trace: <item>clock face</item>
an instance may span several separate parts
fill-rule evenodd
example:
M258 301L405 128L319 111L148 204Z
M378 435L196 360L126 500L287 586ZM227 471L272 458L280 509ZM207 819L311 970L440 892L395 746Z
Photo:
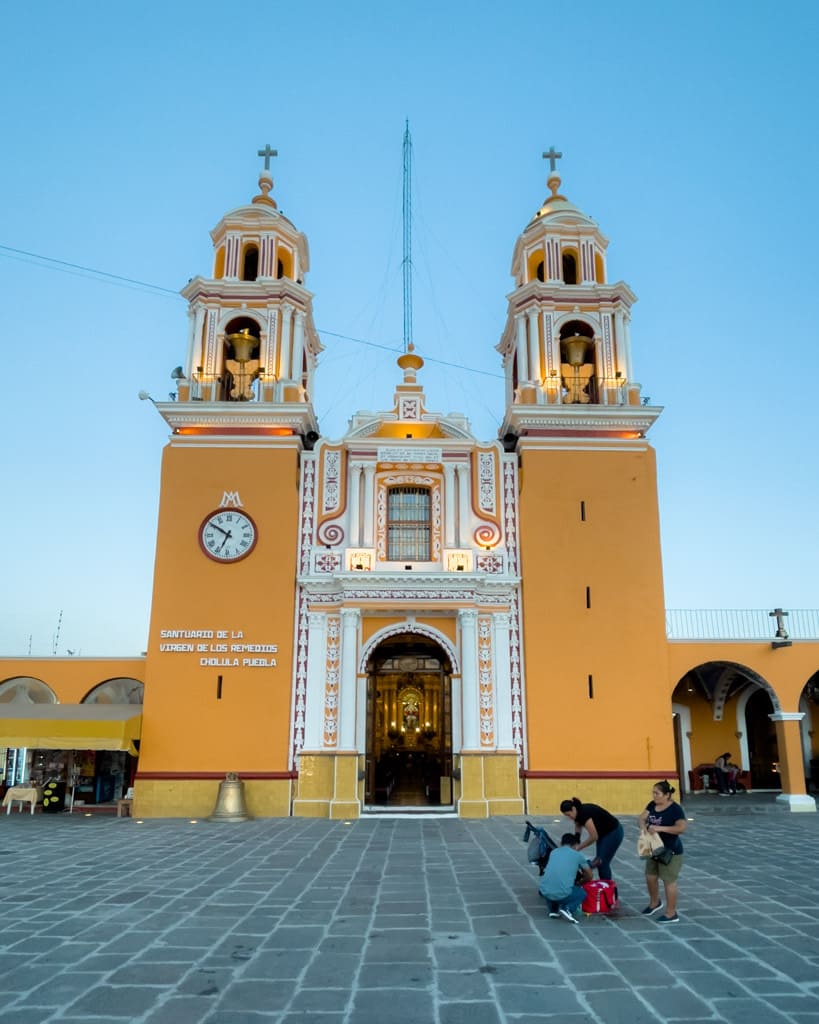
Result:
M243 511L232 508L224 508L211 513L203 521L199 530L199 543L206 556L218 562L229 563L238 561L248 556L255 546L257 539L257 528L251 517Z

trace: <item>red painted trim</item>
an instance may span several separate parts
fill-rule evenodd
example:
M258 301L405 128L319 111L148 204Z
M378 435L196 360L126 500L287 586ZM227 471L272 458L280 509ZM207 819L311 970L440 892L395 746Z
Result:
M618 430L600 429L592 427L572 429L534 429L526 428L524 433L520 435L520 440L544 438L573 438L584 437L592 434L596 437L608 437L632 440L640 439L643 435L635 430Z
M297 433L289 428L272 427L234 426L217 426L213 427L205 426L187 427L183 426L175 429L174 434L178 436L257 436L290 437L298 441Z
M218 772L181 772L139 771L136 776L136 781L148 780L157 781L185 781L214 780L224 781L226 773L224 771ZM277 780L294 779L298 777L298 773L294 771L268 772L247 771L236 773L241 781L252 780Z
M538 779L637 779L666 780L679 779L676 770L671 772L623 771L619 772L607 771L549 771L525 769L521 769L520 774L521 778Z

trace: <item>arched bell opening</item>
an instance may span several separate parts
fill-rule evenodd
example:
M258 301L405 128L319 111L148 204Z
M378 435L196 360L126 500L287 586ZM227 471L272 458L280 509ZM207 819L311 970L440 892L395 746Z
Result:
M244 281L254 281L258 279L259 261L259 247L254 243L250 243L245 246L242 258L242 272L241 279Z
M293 280L293 263L294 265L293 255L289 250L280 245L278 249L277 269L276 276L278 279L287 278Z
M216 250L214 265L214 279L218 280L224 278L226 254L224 244Z
M452 734L451 663L444 649L431 638L415 633L405 633L387 639L373 651L367 664L367 716L365 805L387 807L395 810L452 805Z
M597 251L594 256L595 278L596 283L601 284L605 284L605 269L602 255Z
M253 384L260 374L259 360L260 350L260 327L256 321L248 317L236 317L225 326L224 357L224 368L221 380L220 401L248 401L254 398Z
M576 251L572 249L567 249L562 252L562 278L564 283L568 285L576 285L578 282L578 256Z
M527 266L527 281L537 280L540 281L545 281L544 258L544 253L542 249L539 249L529 255Z
M580 320L571 320L562 326L560 332L560 353L562 384L562 404L595 404L599 402L595 357L594 331L590 325Z

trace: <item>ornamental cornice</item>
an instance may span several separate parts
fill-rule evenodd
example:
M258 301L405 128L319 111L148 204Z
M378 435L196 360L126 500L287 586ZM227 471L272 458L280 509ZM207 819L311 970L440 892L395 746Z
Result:
M206 429L211 435L221 427L231 434L242 428L253 430L272 428L286 428L300 434L315 428L316 418L311 403L272 404L259 402L246 403L189 401L185 402L156 402L156 408L172 431Z
M508 406L502 432L513 432L521 435L531 430L540 433L582 435L633 433L642 435L648 432L662 411L662 407L629 406L529 405Z
M542 282L535 280L526 283L507 295L511 314L524 312L524 307L530 303L548 303L556 307L565 307L568 311L577 305L594 305L603 302L611 306L621 304L628 309L637 301L637 296L623 280L610 285L590 284L567 285L556 282Z
M411 583L401 574L368 575L365 583L361 573L339 574L329 579L319 580L314 577L300 576L297 581L311 602L327 603L340 602L400 602L440 604L444 603L509 604L517 591L518 577L475 579L466 584L461 573L457 579L428 574L424 577L416 577Z
M352 418L352 427L341 439L345 442L374 437L386 424L392 427L397 423L402 422L394 412L374 413L358 412ZM444 438L453 441L475 442L475 438L468 428L468 421L461 417L462 423L455 423L452 419L432 414L423 414L417 422L425 425L434 424L439 428ZM407 441L403 438L380 437L379 446L388 446L392 443L403 448Z
M287 299L292 301L298 307L308 308L313 297L312 293L303 286L289 278L259 278L255 281L247 281L227 278L209 279L198 276L187 283L180 293L186 299L190 302L198 301L217 304L243 301L266 304L279 302Z

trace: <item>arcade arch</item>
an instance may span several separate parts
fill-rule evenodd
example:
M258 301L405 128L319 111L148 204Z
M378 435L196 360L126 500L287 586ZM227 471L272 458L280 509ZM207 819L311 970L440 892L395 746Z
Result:
M675 733L676 752L683 790L690 791L689 771L701 764L710 764L723 752L730 751L736 764L743 770L749 771L753 789L781 790L779 775L779 753L776 726L771 716L782 712L779 696L767 680L746 665L724 661L715 661L693 666L677 683L672 696L672 708L678 723Z

